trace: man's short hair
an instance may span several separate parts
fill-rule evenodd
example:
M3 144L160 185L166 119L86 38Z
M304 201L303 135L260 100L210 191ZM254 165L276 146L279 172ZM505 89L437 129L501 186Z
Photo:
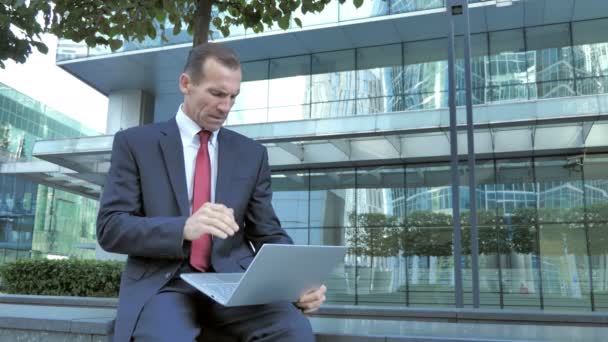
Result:
M240 69L240 62L234 50L225 45L217 43L211 43L207 42L196 46L190 51L186 64L184 68L184 73L188 74L192 80L194 84L198 84L204 77L203 66L207 59L212 58L219 62L222 65L234 70Z

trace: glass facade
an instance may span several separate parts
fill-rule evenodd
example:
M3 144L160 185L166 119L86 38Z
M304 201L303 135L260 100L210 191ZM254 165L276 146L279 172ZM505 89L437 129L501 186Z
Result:
M448 108L447 39L429 40L328 52L243 63L243 98L237 98L236 111L229 116L227 125L361 115L413 110ZM593 20L476 34L471 37L471 59L473 104L486 104L523 101L583 95L607 93L608 67L608 39L599 33L608 28L608 19ZM456 105L465 105L465 85L462 36L456 38Z
M347 257L333 272L328 282L328 302L339 304L376 305L403 307L455 307L455 262L463 267L464 305L472 307L472 263L470 241L468 167L464 163L459 166L462 246L462 260L454 260L451 174L448 162L379 165L377 160L371 164L358 163L356 167L273 170L273 204L282 224L297 244L347 245ZM476 167L476 205L478 209L480 297L482 308L584 311L608 311L608 154L568 155L557 150L552 157L501 158L478 160ZM241 91L226 125L329 118L423 110L444 109L448 106L448 62L447 39L428 39L243 62ZM497 104L608 93L608 35L608 18L473 34L471 38L471 72L473 104ZM38 190L33 250L53 250L62 255L74 253L73 245L95 237L86 222L93 222L94 205L78 204L49 190ZM304 26L322 25L378 16L445 7L445 0L364 1L363 10L355 11L350 2L341 7L333 0L323 13L302 18ZM462 37L456 37L456 105L465 105L465 85ZM53 225L77 227L63 238L56 239ZM139 44L125 44L123 51L163 45L152 40ZM192 41L189 35L169 36L169 44ZM235 30L233 36L251 34L244 30ZM53 212L76 213L77 217L61 214L53 216ZM341 120L327 122L339 125Z
M0 263L31 256L71 256L94 257L94 251L81 248L95 243L95 217L98 205L96 201L36 184L23 178L10 175L0 175ZM34 142L38 139L47 139L97 135L98 133L5 85L0 84L0 163L12 162L32 159L31 154Z
M333 303L431 307L451 307L455 305L452 224L452 203L449 166L447 162L443 164L415 164L335 169L314 169L273 173L274 206L285 228L298 244L328 244L349 246L345 262L336 268L330 279L328 300ZM479 237L479 265L481 306L487 308L505 308L584 311L608 311L608 177L605 172L608 168L608 154L596 154L584 156L561 156L538 158L482 160L477 163L476 172ZM470 205L466 164L460 166L461 181L460 197L463 253L462 259L465 305L472 306L469 211Z

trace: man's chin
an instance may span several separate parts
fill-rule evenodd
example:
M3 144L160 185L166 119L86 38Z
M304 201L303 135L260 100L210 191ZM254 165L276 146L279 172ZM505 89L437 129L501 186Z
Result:
M211 123L207 122L206 124L205 122L204 128L208 130L213 132L216 131L221 128L224 122L215 122Z

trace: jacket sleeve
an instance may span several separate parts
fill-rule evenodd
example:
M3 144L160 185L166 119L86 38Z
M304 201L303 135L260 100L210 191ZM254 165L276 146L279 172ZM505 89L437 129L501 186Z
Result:
M293 244L292 240L281 226L272 206L271 174L268 162L268 156L266 148L264 147L258 171L257 178L253 193L249 201L245 217L246 237L254 246L256 250L259 250L263 244L268 243Z
M140 176L140 169L129 143L126 131L121 131L115 134L112 151L111 164L100 201L100 207L97 219L97 236L100 246L105 250L110 252L150 258L177 259L183 259L188 254L182 242L183 233L186 217L146 217L143 207L143 203Z

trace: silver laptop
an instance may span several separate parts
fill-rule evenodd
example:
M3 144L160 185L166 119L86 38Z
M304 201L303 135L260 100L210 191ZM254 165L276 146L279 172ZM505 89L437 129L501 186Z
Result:
M265 244L259 251L245 273L185 273L180 275L182 279L217 302L225 306L237 306L263 304L279 301L286 301L295 302L301 295L309 290L320 287L324 280L339 262L343 261L346 253L346 247L342 246L283 245L279 244Z

